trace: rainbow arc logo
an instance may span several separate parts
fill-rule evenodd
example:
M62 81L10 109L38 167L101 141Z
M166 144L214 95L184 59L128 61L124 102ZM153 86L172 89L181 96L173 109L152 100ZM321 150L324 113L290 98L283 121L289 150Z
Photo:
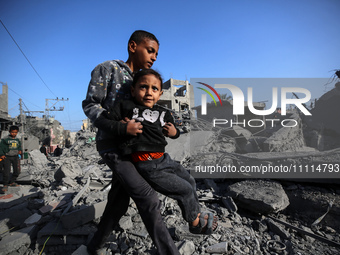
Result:
M222 101L219 95L215 89L211 86L205 83L200 82L196 82L198 83L205 86L210 89L210 90L214 92L214 93L217 97L218 98L221 105L222 107ZM215 104L216 107L217 105L217 103L214 97L210 91L206 89L199 87L197 87L197 88L202 90L208 94L213 100Z

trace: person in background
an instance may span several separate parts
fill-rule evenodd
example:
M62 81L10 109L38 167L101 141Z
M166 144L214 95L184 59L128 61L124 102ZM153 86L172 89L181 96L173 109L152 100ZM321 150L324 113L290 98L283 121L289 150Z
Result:
M40 152L44 154L46 157L47 159L48 157L47 149L45 144L43 144L40 148Z
M58 146L60 145L57 145L56 149L54 151L54 156L58 157L59 156L61 155L63 150Z
M8 190L8 186L19 186L15 182L20 173L20 163L19 156L21 156L22 152L20 139L16 138L19 131L19 126L11 126L9 130L9 135L1 140L0 147L0 156L4 163L3 182L3 186L2 191L5 192ZM13 173L11 179L10 177L11 169L11 165L13 168Z

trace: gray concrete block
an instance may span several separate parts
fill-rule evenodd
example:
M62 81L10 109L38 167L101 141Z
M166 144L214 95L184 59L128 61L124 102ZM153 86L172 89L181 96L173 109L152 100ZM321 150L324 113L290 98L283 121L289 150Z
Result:
M206 248L206 252L210 253L223 254L227 253L228 251L228 243L226 242L222 242L220 243L219 243L209 246Z
M59 223L54 221L47 224L38 232L37 237L37 243L41 245L45 243L48 237L49 239L46 245L50 246L53 245L76 244L81 244L86 242L89 234L94 232L96 230L92 227L88 226L84 226L72 229L66 229Z
M40 152L41 151L37 149L29 152L30 159L33 164L34 167L39 171L44 171L48 168L47 167L48 162L49 162L44 154Z
M33 214L30 210L27 209L28 202L25 202L21 204L13 207L0 213L0 220L9 219L8 224L10 227L19 226L29 217Z
M82 175L82 171L78 164L74 163L76 162L71 162L65 161L63 165L55 172L54 177L56 181L60 181L65 177L67 177L74 178Z
M184 240L180 245L179 243L178 249L180 253L180 254L184 255L189 254L193 254L195 251L195 246L194 242L186 240Z
M77 210L73 211L62 216L61 221L62 221L62 225L67 229L69 229L77 227L87 223L97 218L101 217L106 205L107 201L103 201L96 204Z
M7 217L6 219L0 220L0 233L2 233L2 235L6 235L4 234L8 232L10 228L8 224L9 220Z
M11 234L4 237L2 239L0 242L0 250L2 254L8 254L18 249L24 245L29 246L31 243L32 238L33 240L35 233L36 235L37 226L30 226L11 233Z
M168 144L165 149L168 154L170 155L173 160L177 161L182 162L186 157L201 151L206 145L209 139L214 133L211 131L196 131L188 133L184 134L181 134L179 138L175 139L168 138L166 139L168 143Z
M43 214L43 215L48 213L65 204L66 204L66 201L51 201L49 204L44 206L39 209L40 213Z
M133 224L130 216L124 216L120 219L119 223L120 227L124 229L124 230L131 229L133 226Z
M78 249L71 254L72 255L88 255L87 248L85 245L81 245Z
M260 180L248 180L239 182L233 184L228 187L229 191L231 197L233 197L239 206L257 213L263 214L280 211L286 208L289 204L289 200L287 195L282 187L282 185L277 182Z
M2 197L0 204L0 209L7 209L17 205L21 204L30 199L35 197L39 197L43 194L41 193L43 192L35 190L31 191L31 187L20 186L18 187L9 187L9 191L7 192L10 194L4 195L7 197Z
M28 226L30 226L38 223L42 217L42 216L36 213L32 215L25 220L24 223L25 224Z

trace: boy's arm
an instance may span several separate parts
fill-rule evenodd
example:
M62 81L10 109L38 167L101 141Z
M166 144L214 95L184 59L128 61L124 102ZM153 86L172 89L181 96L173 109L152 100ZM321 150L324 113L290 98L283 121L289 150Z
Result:
M0 158L4 159L5 157L5 152L6 154L5 150L4 143L3 139L1 139L0 144Z
M112 72L107 69L104 65L100 64L91 72L91 79L88 88L86 99L82 101L82 106L85 114L91 121L94 125L96 127L107 132L112 133L116 135L125 135L127 123L122 123L117 121L113 121L110 117L110 113L106 109L102 107L101 103L104 101L107 96L108 84L112 76Z
M17 153L21 155L22 154L22 150L21 141L22 140L18 139L18 145L19 143L18 152L20 153Z
M105 126L105 125L109 127L108 131L112 133L114 135L131 135L135 136L139 133L142 133L142 127L141 123L136 123L135 120L126 120L127 117L123 109L124 104L128 104L130 102L128 101L122 101L118 103L108 112L104 112L95 122L101 126Z
M86 98L82 103L82 106L85 114L93 123L100 117L102 113L106 111L101 104L107 96L108 82L108 78L106 77L111 77L111 73L107 69L106 67L100 64L95 67L91 73L91 79L89 83Z
M127 122L121 121L122 117L120 113L122 104L122 102L118 102L115 107L108 111L103 111L99 117L94 121L94 125L99 128L108 132L109 132L114 135L126 135L127 126Z
M179 137L180 133L179 129L176 127L173 116L171 114L169 111L166 111L166 112L164 120L166 123L163 128L163 131L164 135L173 139L175 139Z

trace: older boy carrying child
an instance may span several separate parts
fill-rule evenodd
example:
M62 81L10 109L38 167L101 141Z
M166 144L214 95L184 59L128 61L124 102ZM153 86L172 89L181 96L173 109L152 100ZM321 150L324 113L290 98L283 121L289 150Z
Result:
M180 254L174 243L163 221L160 210L161 205L157 194L154 190L137 171L132 163L129 161L122 159L118 153L116 137L112 134L115 121L111 120L107 117L108 110L111 109L116 102L130 97L130 86L132 81L133 73L143 68L150 68L156 60L158 55L159 43L157 39L153 34L140 30L136 30L131 36L128 42L128 50L129 56L127 61L125 62L119 60L107 61L100 64L92 71L87 93L86 98L82 104L84 112L87 116L98 129L96 138L97 150L112 171L112 184L108 196L108 201L96 232L86 249L92 254L97 254L114 228L118 223L121 217L126 213L129 203L131 197L136 204L142 219L159 253L165 255ZM130 125L137 129L141 125L132 121Z

